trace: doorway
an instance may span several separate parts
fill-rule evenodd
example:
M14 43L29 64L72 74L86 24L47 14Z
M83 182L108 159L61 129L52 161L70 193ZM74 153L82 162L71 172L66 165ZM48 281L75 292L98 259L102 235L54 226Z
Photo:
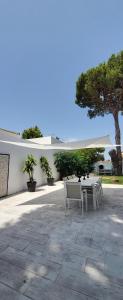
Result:
M8 193L8 186L9 170L9 160L10 156L7 154L0 154L0 197L6 196Z

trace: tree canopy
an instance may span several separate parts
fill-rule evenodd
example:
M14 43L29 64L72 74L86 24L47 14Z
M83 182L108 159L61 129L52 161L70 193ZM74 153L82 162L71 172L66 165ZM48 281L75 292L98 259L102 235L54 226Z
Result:
M24 130L22 134L22 138L25 139L31 139L36 138L43 137L43 135L40 130L38 126L34 126L36 127L31 127Z
M79 78L76 84L76 102L80 107L84 108L88 107L88 116L91 118L98 116L104 116L105 113L109 113L113 114L117 111L123 111L123 51L116 55L112 55L106 63L99 64L97 67L89 69L86 73L82 73Z
M114 119L115 129L115 143L118 145L116 151L117 149L118 164L117 169L118 173L122 173L122 165L121 150L120 143L121 145L121 140L119 122L119 112L123 112L123 51L122 51L116 55L114 54L107 60L109 61L99 64L97 67L87 70L87 72L81 74L77 81L76 86L76 98L75 103L82 108L88 108L88 114L89 118L93 118L97 116L103 116L106 114L112 114Z

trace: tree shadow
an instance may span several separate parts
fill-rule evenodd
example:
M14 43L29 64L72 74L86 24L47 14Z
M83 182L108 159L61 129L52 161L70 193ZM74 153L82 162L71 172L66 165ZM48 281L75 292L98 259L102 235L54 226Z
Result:
M45 194L39 196L30 194L29 197L34 199L23 201L24 194L18 194L15 202L14 196L8 198L0 203L1 207L0 212L0 222L1 226L0 231L0 288L1 300L6 299L12 300L19 299L20 294L23 300L36 299L46 299L50 300L59 299L82 299L86 293L91 299L97 295L99 300L106 295L111 295L111 288L115 293L120 285L119 291L123 291L121 284L123 279L122 268L120 268L122 257L121 255L123 243L122 231L123 219L123 205L121 197L122 193L122 189L110 190L104 187L104 208L94 212L89 212L82 217L79 209L71 209L68 216L65 216L64 207L64 197L63 184L58 190L52 191L50 188L48 193L45 186L41 192ZM112 261L116 262L119 267L119 276L112 266ZM119 253L120 260L116 257ZM111 262L109 258L113 257ZM114 208L114 203L117 204Z

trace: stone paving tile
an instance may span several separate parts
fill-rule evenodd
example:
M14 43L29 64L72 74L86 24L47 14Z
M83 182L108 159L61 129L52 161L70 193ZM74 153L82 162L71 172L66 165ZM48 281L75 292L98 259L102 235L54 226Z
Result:
M95 278L91 278L86 274L77 270L71 268L65 267L63 267L58 277L57 278L56 283L65 287L86 295L93 298L102 300L103 298L103 287L100 285L96 283L98 283L96 279Z
M104 287L105 288L106 288L110 287L111 281L105 273L104 269L105 267L104 263L104 259L100 260L96 260L88 258L86 261L85 268L84 270L86 275L90 278L91 278L95 281L97 285L100 285Z
M117 260L114 264L112 260L113 258L114 260L116 259L112 257L108 262L108 259L110 257L104 257L104 261L98 261L91 259L87 259L85 266L85 273L91 278L95 279L97 283L103 287L104 287L103 292L103 293L105 297L109 297L109 295L113 295L113 291L115 296L117 293L120 300L121 296L121 294L123 298L123 281L121 277L122 272L118 271L121 266L121 271L123 268L123 264L120 266L118 265ZM108 263L106 264L107 261ZM113 272L112 270L113 268Z
M86 245L83 245L79 247L78 246L77 244L76 247L74 246L71 248L70 253L82 256L83 257L89 258L88 257L96 259L102 259L104 257L104 253L103 249L95 248L90 247Z
M0 284L0 300L29 300L29 298L25 297L27 296L22 295L16 291L11 288L8 287L1 283Z
M18 233L14 233L14 238L18 239L21 238L24 240L28 240L28 242L38 241L38 243L40 243L42 245L48 243L49 238L48 234L40 234L30 230L23 230L23 231Z
M24 273L24 270L20 268L15 265L13 265L6 261L0 259L0 282L12 288L13 288L18 291L21 290L22 286L26 283L25 282L29 281L33 274L30 273L26 271Z
M5 244L4 243L8 246L13 247L16 249L20 250L24 250L29 244L29 241L25 239L20 238L20 236L18 236L18 238L14 236L14 232L12 237L2 233L1 235L0 233L0 243L3 244L1 243Z
M63 244L58 241L54 241L56 242L50 243L46 246L47 245L40 245L39 243L35 242L29 244L24 250L24 252L37 256L43 256L44 258L45 259L56 262L57 263L61 264L63 262L64 258L64 252L65 252Z
M8 246L8 245L7 241L1 241L0 239L0 252L3 252Z
M85 270L86 274L88 274L90 278L91 277L96 279L98 285L102 284L101 285L101 287L105 287L102 290L102 295L104 300L122 300L123 298L123 285L121 281L116 277L109 276L109 273L105 272L105 264L101 264L98 260L98 262L91 259L88 259L86 263Z
M0 282L3 287L2 298L0 300L24 300L28 299L37 300L66 300L70 299L74 300L79 299L85 300L89 299L108 300L119 300L123 299L123 249L123 188L118 187L114 189L109 186L104 189L104 206L97 211L90 211L82 218L77 207L72 207L67 217L64 215L64 195L61 183L57 183L51 190L49 187L42 187L43 191L42 190L32 194L28 193L13 196L0 202ZM5 292L5 288L8 289L7 295ZM7 298L10 290L10 299ZM45 196L42 193L48 192Z
M65 255L64 256L63 266L70 268L76 269L80 271L84 268L86 260L86 258L84 257L73 254L69 254L69 252Z
M27 271L29 271L41 277L45 277L53 281L57 278L57 274L58 275L61 268L61 265L57 263L50 261L49 261L45 258L40 256L40 257L32 255L30 255L21 251L18 251L14 249L9 247L4 252L0 254L0 259L4 260L10 263L15 266L19 267Z
M104 251L110 254L117 254L115 255L120 254L118 255L123 256L123 246L121 245L119 245L119 244L115 238L111 240L106 240L103 246Z
M104 260L105 266L105 273L106 275L111 277L118 281L119 283L123 285L123 256L117 255L115 255L107 253L105 256Z
M82 300L93 300L93 298L88 297L88 296L81 293L81 294L77 292L64 287L55 283L53 284L49 281L45 279L41 279L35 280L36 279L32 280L24 294L32 299L37 300L41 299L42 300Z
M105 241L105 239L101 239L100 237L100 240L97 236L97 239L95 236L95 238L87 236L86 237L78 236L76 240L76 243L81 246L86 245L88 247L99 249L102 249L104 245Z
M112 286L108 289L104 289L103 292L103 299L106 300L122 300L123 298L123 289L115 286Z

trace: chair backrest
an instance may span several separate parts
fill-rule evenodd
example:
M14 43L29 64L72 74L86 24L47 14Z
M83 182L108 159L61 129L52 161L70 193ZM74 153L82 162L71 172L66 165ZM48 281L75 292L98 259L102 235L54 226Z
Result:
M80 195L82 195L81 190L81 183L77 182L65 182L66 193L66 197L68 198L75 199L81 199L82 196Z

